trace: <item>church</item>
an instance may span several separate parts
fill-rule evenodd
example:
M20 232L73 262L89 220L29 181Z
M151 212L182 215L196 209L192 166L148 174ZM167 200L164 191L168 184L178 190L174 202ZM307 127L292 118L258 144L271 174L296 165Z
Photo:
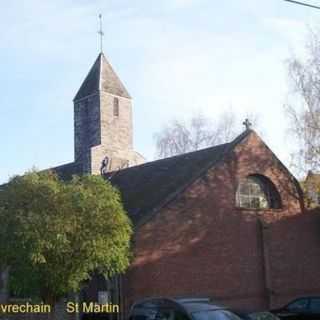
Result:
M100 53L74 99L74 120L75 162L53 169L65 179L76 173L102 174L121 191L125 207L134 225L135 233L133 240L134 259L127 273L115 281L106 283L98 277L84 290L83 299L96 301L106 292L126 310L136 301L144 297L157 296L205 296L234 307L262 310L280 305L298 296L320 294L320 221L317 215L305 210L302 192L298 182L254 130L247 126L244 132L228 143L177 156L145 163L144 158L133 149L132 98L104 55Z
M134 225L134 236L132 242L134 255L132 263L126 274L109 281L98 275L82 291L80 299L98 302L109 298L114 303L120 303L123 312L127 311L134 302L145 297L169 296L209 297L230 307L251 310L264 310L280 306L294 298L307 295L320 295L320 216L316 209L308 210L304 207L302 191L297 180L248 124L243 132L231 142L164 159L148 162L133 148L132 98L103 53L101 51L74 99L74 162L52 168L61 178L68 179L75 174L101 174L120 190L125 207Z

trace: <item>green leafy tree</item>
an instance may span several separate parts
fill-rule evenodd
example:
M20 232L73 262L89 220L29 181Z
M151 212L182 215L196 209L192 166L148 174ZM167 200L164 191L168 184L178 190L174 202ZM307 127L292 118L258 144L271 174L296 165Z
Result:
M10 281L12 290L19 294L26 294L40 297L44 302L54 306L57 300L69 293L78 291L84 281L89 280L93 272L98 272L109 277L125 271L129 264L130 256L130 239L132 232L131 224L123 208L119 192L100 176L91 176L75 177L69 182L62 182L53 172L39 173L34 171L21 176L16 177L0 190L0 254L1 264L10 266Z

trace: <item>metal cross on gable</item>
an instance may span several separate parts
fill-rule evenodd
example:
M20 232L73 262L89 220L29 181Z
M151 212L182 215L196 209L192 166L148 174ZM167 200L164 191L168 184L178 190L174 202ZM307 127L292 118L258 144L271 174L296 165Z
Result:
M247 117L243 123L244 127L245 125L246 130L250 130L252 125L252 124L249 120Z
M100 37L100 51L102 54L103 50L103 39L104 33L102 27L102 14L99 14L100 28L98 31L98 33Z

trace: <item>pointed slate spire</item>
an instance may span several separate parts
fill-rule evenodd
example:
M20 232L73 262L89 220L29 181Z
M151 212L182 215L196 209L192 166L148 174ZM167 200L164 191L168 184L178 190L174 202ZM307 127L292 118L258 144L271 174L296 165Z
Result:
M103 91L119 96L131 99L130 95L123 84L102 52L101 52L97 58L95 62L81 86L73 101L78 100L90 95L98 92Z

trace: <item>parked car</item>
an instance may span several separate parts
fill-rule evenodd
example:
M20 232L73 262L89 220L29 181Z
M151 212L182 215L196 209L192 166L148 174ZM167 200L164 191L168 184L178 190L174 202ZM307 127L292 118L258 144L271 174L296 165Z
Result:
M272 310L270 311L277 316L281 319L296 320L304 319L302 320L315 319L320 319L320 296L315 297L302 297L294 300L283 307L278 309Z
M139 302L133 305L130 311L129 320L241 320L241 318L227 308L213 303L207 298L202 299L196 298L171 299L167 298L158 298L156 299L147 299Z
M280 320L280 318L270 312L266 311L260 312L256 312L250 313L238 311L234 311L241 319L248 320Z

